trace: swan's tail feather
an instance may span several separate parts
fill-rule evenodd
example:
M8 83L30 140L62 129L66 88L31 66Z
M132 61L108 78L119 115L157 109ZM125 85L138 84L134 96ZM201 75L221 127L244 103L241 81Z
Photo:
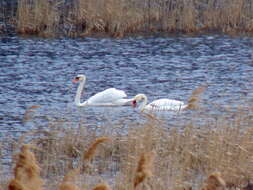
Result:
M205 92L208 86L207 84L203 85L202 85L197 88L194 90L193 91L189 99L188 100L187 107L184 109L188 109L195 110L199 108L199 103L201 99L201 94L202 96L203 92Z

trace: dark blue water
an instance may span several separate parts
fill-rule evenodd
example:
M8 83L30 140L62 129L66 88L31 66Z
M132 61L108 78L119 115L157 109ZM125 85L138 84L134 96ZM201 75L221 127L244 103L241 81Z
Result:
M64 117L68 120L84 119L88 122L101 122L100 117L105 118L116 112L119 120L126 115L132 116L137 112L130 108L121 108L103 109L98 113L92 108L76 108L73 102L77 86L70 81L78 74L85 74L87 78L83 100L96 93L110 87L114 87L124 90L130 97L140 93L145 93L151 101L158 98L172 98L187 101L193 89L202 84L210 85L204 94L204 103L225 106L252 96L253 84L253 38L247 37L231 37L214 35L210 36L190 37L185 36L175 37L142 37L119 39L102 38L68 39L47 39L12 37L0 37L0 133L3 134L29 130L29 126L22 123L25 111L31 105L41 105L36 114L49 118Z

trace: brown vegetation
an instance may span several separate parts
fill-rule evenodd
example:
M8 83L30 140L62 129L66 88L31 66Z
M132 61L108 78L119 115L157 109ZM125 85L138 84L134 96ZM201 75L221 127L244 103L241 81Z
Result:
M207 179L204 186L203 186L201 190L224 190L226 186L226 183L221 176L222 175L218 172L214 172L216 173L212 173Z
M84 161L89 161L94 157L95 153L96 150L98 145L106 141L110 140L110 138L106 137L102 137L95 139L95 140L90 146L86 152L85 151L83 157Z
M59 186L59 190L79 190L79 187L78 186L74 184L74 181L77 175L80 174L80 170L78 167L77 169L73 169L68 172L64 177L60 185Z
M92 190L110 190L110 187L106 184L99 184L95 186Z
M153 152L149 152L145 153L142 153L139 160L137 168L136 173L134 180L134 186L135 188L147 178L152 176L152 170L153 164L155 153Z
M14 169L14 179L11 180L9 184L9 190L42 190L43 181L40 177L40 167L39 167L35 157L34 153L30 151L31 145L27 144L21 147L21 151L17 156L17 160L16 165Z
M203 85L201 86L200 86L194 90L193 90L191 95L189 99L188 100L187 104L188 104L186 108L184 109L189 109L194 110L199 109L199 105L201 100L201 96L207 88L207 85Z
M31 106L28 108L26 110L23 117L23 123L24 123L32 119L32 113L36 111L34 110L41 107L38 105L34 105L32 106Z
M93 35L97 33L110 35L116 37L122 37L130 33L151 32L163 32L167 33L182 32L188 33L197 32L222 32L232 34L240 32L249 33L253 33L253 2L246 0L178 0L120 0L82 0L68 1L56 0L52 1L48 0L18 0L18 4L16 18L4 19L8 22L14 23L17 32L23 34L29 34L38 35L46 37L52 37L62 35L73 37L82 36Z
M111 136L105 131L101 133L101 128L87 127L81 123L79 128L73 127L66 122L61 120L50 122L47 130L37 130L23 135L16 141L20 145L27 137L32 145L23 145L19 154L13 158L17 159L13 175L14 179L0 177L0 188L7 186L13 190L24 190L42 189L43 182L40 176L40 167L42 168L41 173L48 190L52 189L68 190L91 189L96 190L101 189L117 189L121 190L148 189L152 190L189 189L215 190L228 189L252 189L253 171L253 127L253 110L249 102L235 111L228 110L217 116L211 115L205 110L186 111L177 117L173 123L176 127L165 123L160 119L156 119L154 115L143 118L140 114L140 121L130 122L125 133L120 133L117 126L109 125ZM88 170L81 171L83 162L93 164ZM3 153L7 148L4 142L1 147ZM34 153L29 150L34 147L39 150ZM203 90L199 89L192 94L197 94ZM110 187L103 182L109 181ZM109 140L111 143L103 143ZM3 169L0 162L1 172ZM37 159L40 164L39 168Z

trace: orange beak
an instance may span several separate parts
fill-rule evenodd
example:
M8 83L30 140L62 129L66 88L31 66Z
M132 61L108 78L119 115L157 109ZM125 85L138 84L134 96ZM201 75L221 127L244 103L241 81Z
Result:
M74 83L76 83L80 80L76 79L73 79L72 82Z

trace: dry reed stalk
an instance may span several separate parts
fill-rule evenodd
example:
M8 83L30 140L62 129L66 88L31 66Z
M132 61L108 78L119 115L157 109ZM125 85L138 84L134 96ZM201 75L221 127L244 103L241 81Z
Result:
M252 32L253 28L252 19L252 2L243 0L210 0L206 1L196 0L165 0L167 1L151 0L136 1L130 0L126 1L110 0L81 0L71 1L72 6L59 9L58 6L62 7L66 5L65 1L55 0L56 1L44 0L18 0L17 19L17 32L24 34L34 34L47 37L54 36L60 31L65 31L65 34L74 37L91 35L97 33L106 33L115 37L124 37L127 33L150 32L156 32L160 31L167 32L174 32L181 31L187 33L206 31L217 31L229 33L243 31L248 32Z
M29 151L31 150L29 149L33 147L33 145L26 144L21 147L21 152L17 155L18 159L16 165L14 169L14 178L9 185L9 189L13 188L17 188L33 190L42 190L43 181L40 177L40 167L39 167L35 156L33 152Z
M90 161L94 156L98 145L104 142L111 140L109 137L102 137L95 139L95 140L89 147L86 152L84 152L83 156L83 160L86 161Z
M193 90L191 95L189 99L188 100L188 104L186 108L184 109L197 109L199 107L198 104L200 101L200 95L207 89L207 85L203 85L201 86L200 86L194 90Z
M27 176L24 176L29 178L32 177L36 177L39 175L40 169L37 163L34 153L33 153L29 150L32 146L28 144L21 146L21 151L18 155L18 160L14 169L14 173L15 179L22 180L23 176L24 178L23 172L25 172Z
M142 153L139 160L137 168L135 177L133 182L134 188L135 188L147 178L152 176L152 172L153 164L155 156L155 153L153 152L145 152L147 153Z
M59 190L79 190L79 187L77 185L73 184L73 182L75 179L76 175L80 174L80 169L78 168L76 169L70 170L64 177L62 182L59 186Z
M109 188L108 184L99 184L95 186L92 190L110 190L110 186Z
M63 181L64 182L69 182L74 180L76 176L76 175L80 174L80 169L78 168L71 170L64 176Z
M201 190L221 190L225 189L226 185L226 183L221 176L220 172L217 172L210 174L206 181L204 187L201 188Z
M31 106L27 109L26 110L24 114L22 122L24 123L30 120L31 120L32 117L31 113L35 112L36 111L33 109L37 109L41 107L38 105L34 105L32 106Z
M59 185L59 190L80 190L80 188L73 184L67 183L63 183Z
M187 32L185 33L193 32L197 31L196 23L198 22L196 21L197 15L197 11L195 7L194 6L194 2L191 0L189 1L183 1L182 4L183 7L179 17L180 20L180 22L181 20L179 29L182 31Z
M59 5L59 1L39 0L18 0L17 17L17 27L16 29L18 33L23 34L34 35L38 35L46 37L50 37L55 35L56 31L56 27L58 26L58 22L60 21L60 16L58 11L56 7Z
M8 186L8 190L30 190L27 188L21 183L17 180L16 179L12 179L9 184Z

